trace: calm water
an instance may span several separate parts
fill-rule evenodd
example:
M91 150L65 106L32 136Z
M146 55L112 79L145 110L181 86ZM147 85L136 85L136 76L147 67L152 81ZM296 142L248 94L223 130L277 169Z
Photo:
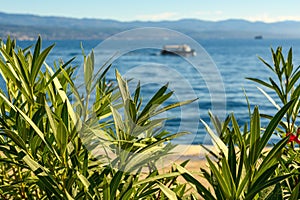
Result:
M133 78L130 85L131 90L133 93L136 82L141 79L143 102L145 102L164 84L169 82L171 90L174 90L174 97L170 99L168 103L172 103L181 100L199 98L196 102L181 109L174 109L159 117L165 117L170 118L165 125L165 128L173 132L178 131L187 130L193 133L174 142L187 144L192 143L199 143L206 142L206 134L203 128L203 125L198 122L200 118L209 123L207 111L211 110L222 118L233 112L241 124L248 120L248 114L247 105L244 93L245 90L250 101L252 109L255 105L259 105L261 113L274 114L276 110L256 88L257 84L251 82L245 79L245 77L252 77L266 79L271 75L270 71L258 60L258 56L260 56L270 63L271 61L270 47L282 46L285 54L291 46L293 48L295 65L300 64L300 40L264 40L201 40L197 42L207 51L211 58L207 58L204 52L198 52L197 56L193 58L183 58L175 56L163 56L159 54L159 49L151 48L143 48L125 53L115 59L107 78L114 81L114 72L116 68L127 78ZM73 64L81 67L83 58L81 54L80 41L44 41L43 46L45 47L55 42L56 46L48 58L48 64L52 64L53 60L61 59L65 61L75 56L77 57ZM96 47L101 41L84 41L83 43L86 53L89 53L92 48L95 48L96 62L96 66L101 66L103 62L111 56L114 50L104 49ZM29 42L23 41L18 43L19 46L24 47L33 43ZM82 79L81 73L77 73L80 82ZM266 125L266 119L261 122ZM200 72L196 70L201 68ZM217 70L210 70L213 68Z

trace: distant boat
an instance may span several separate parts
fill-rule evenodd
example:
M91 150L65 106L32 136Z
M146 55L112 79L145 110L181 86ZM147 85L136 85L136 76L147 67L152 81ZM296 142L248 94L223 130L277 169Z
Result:
M253 38L255 39L263 39L263 36L262 35L258 35Z
M190 47L189 45L184 44L182 45L167 45L163 46L163 49L161 51L161 55L174 55L191 56L195 56L196 54L195 50Z

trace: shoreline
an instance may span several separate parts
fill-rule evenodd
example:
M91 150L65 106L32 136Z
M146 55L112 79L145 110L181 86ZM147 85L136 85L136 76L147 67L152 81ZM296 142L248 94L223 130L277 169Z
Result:
M208 169L208 165L207 163L206 156L213 158L209 153L209 152L199 145L177 145L172 151L171 149L171 154L162 158L161 161L158 161L158 166L162 169L170 169L170 167L174 164L172 163L180 164L188 159L189 161L186 166L187 169L191 171L198 172L200 171L200 168ZM203 145L207 148L213 151L216 150L214 146L215 145ZM272 147L273 146L268 146L264 148L265 151L269 151Z
M157 163L157 167L163 170L168 170L172 168L173 163L180 164L188 160L190 161L186 164L186 168L190 171L199 172L201 167L202 168L208 169L207 162L205 156L210 154L204 149L204 148L199 145L177 145L170 153L169 155L165 156L160 160ZM214 149L214 145L204 145L209 149Z

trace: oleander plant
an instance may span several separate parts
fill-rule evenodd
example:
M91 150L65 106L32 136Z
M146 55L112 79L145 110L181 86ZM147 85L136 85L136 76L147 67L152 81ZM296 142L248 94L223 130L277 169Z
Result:
M76 68L72 66L72 59L64 63L63 61L55 62L52 67L45 62L54 45L42 49L41 37L37 41L35 46L22 49L16 46L16 41L9 38L5 42L1 41L0 54L0 71L4 84L0 92L0 199L161 199L183 197L186 191L185 185L178 182L179 173L174 167L165 173L161 174L155 164L174 147L169 141L186 133L169 133L159 128L165 120L155 116L165 111L191 102L192 101L180 102L168 105L162 104L173 94L167 90L167 85L160 88L145 105L140 98L141 91L139 84L133 94L128 89L127 81L123 79L116 70L116 85L107 83L104 77L111 65L100 66L98 71L94 71L94 55L92 51L88 56L83 53L84 61L84 84L80 86L81 90L74 85ZM101 152L91 153L92 146ZM95 100L91 103L90 96L95 95Z
M299 68L294 68L292 61L292 49L285 60L281 48L272 51L273 65L269 64L262 59L263 63L276 75L276 80L270 78L269 82L253 78L248 78L268 89L258 88L279 111L273 116L261 114L257 106L251 111L249 120L242 127L232 113L223 123L210 112L210 119L215 128L210 128L206 122L202 121L215 146L215 150L208 149L206 158L208 167L196 172L189 171L186 167L188 161L178 164L174 164L168 169L161 170L156 163L170 153L174 146L170 140L184 135L189 132L170 133L161 128L166 119L159 117L162 112L193 102L194 100L169 104L165 103L172 95L167 84L161 87L148 102L143 102L139 83L133 92L129 90L128 83L116 70L114 82L108 82L105 77L111 66L108 62L100 66L95 66L93 50L88 56L83 52L83 74L77 74L78 66L72 66L73 58L67 62L55 61L50 66L46 60L55 45L43 48L41 37L37 39L35 45L24 48L18 47L16 41L9 37L4 41L0 40L0 73L2 78L0 92L0 199L101 199L105 200L124 199L214 199L286 199L295 200L300 198L299 154L299 117L300 103ZM275 133L282 138L277 143L270 145L269 140ZM267 127L262 127L260 122L262 117L269 119ZM271 98L267 91L274 91L278 99ZM79 85L74 83L82 75L83 83ZM198 178L206 179L206 184Z
M216 148L215 152L207 148L210 155L206 157L208 164L208 169L201 168L202 177L209 182L209 186L203 184L190 172L180 166L177 167L186 181L194 186L199 194L205 199L270 199L284 199L295 200L300 199L300 179L299 140L300 130L299 126L300 98L300 67L294 68L292 60L292 49L289 50L287 58L285 59L282 52L282 48L278 47L276 51L271 48L273 64L269 64L261 58L260 59L274 74L277 79L269 78L269 82L254 78L247 78L267 88L269 90L259 89L275 107L279 111L273 116L260 113L257 105L251 114L250 120L241 127L232 113L223 123L210 112L210 117L215 129L211 129L204 121L203 123L208 133L211 137ZM272 146L268 145L269 140L274 133L282 139ZM266 127L262 127L260 121L262 117L266 118L270 120ZM278 98L273 98L267 92L272 92L276 94ZM250 104L248 101L249 109L250 111Z

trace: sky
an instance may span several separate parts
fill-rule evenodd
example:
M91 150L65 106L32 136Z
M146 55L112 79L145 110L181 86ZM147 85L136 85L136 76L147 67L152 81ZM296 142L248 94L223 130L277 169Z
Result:
M230 19L244 19L252 21L258 21L271 22L287 20L293 20L300 21L300 0L286 0L282 1L272 0L184 0L110 0L51 0L47 1L43 0L0 0L1 5L0 12L34 14L44 16L59 16L81 18L112 19L122 21L130 21L137 20L148 21L175 20L187 18L216 21Z

